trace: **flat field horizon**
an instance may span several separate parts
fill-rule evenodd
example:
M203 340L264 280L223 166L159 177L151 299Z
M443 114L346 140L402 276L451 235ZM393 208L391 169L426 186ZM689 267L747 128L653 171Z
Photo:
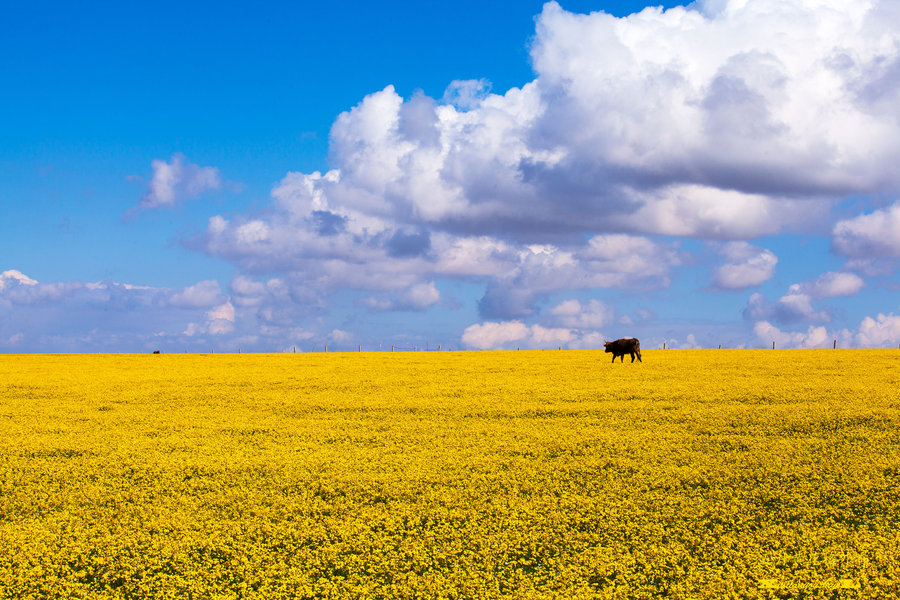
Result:
M280 353L0 355L0 597L136 598L141 597L290 598L883 598L900 594L900 355L897 350L642 350L643 362L614 362L601 350Z

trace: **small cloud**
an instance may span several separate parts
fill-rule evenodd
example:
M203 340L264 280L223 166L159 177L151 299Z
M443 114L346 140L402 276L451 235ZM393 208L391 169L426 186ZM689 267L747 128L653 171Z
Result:
M433 282L426 283L415 285L409 288L404 295L405 302L411 307L417 310L423 310L439 302L441 297L439 292Z
M865 347L894 347L900 345L900 317L891 313L887 315L878 314L876 318L866 317L861 323L858 331L855 337L855 341L858 346Z
M207 312L207 318L214 320L224 320L234 322L235 318L235 309L230 301Z
M819 348L831 346L832 340L824 326L810 326L806 332L784 332L767 321L759 321L754 326L754 331L758 338L766 345L774 342L777 348Z
M746 242L739 241L725 244L720 247L720 254L726 259L725 263L716 269L713 276L713 285L717 288L723 290L741 290L758 285L772 278L778 259L775 254L766 249L754 246Z
M34 286L39 283L35 280L30 278L19 271L12 269L0 273L0 290L2 290L9 284L16 283L14 284Z
M504 322L488 322L471 325L464 330L462 337L463 344L469 347L483 350L503 347L510 343L525 339L529 333L529 328L520 321L508 321Z
M753 321L773 321L784 324L806 321L830 321L830 314L826 311L816 310L813 306L813 300L840 296L847 296L855 294L864 286L864 281L856 274L844 272L826 272L813 282L804 282L790 285L787 293L775 302L768 301L762 294L756 293L750 296L743 317Z
M590 300L584 305L578 299L569 299L552 308L548 312L552 323L561 327L577 329L600 329L614 320L614 310L599 300Z
M702 347L698 341L695 334L690 333L682 340L675 338L666 338L661 342L660 347L664 346L669 349L697 349Z
M532 325L530 329L530 342L532 346L543 347L557 345L565 345L577 337L571 330L563 328L546 328L539 325Z
M855 259L868 260L883 258L900 258L900 203L895 203L889 208L880 210L836 223L832 233L832 249L838 253Z
M206 280L187 287L171 296L169 300L169 305L180 308L204 308L212 306L222 301L222 293L218 282L214 280Z
M856 294L864 287L865 283L862 278L853 273L843 272L827 272L819 277L814 283L805 286L809 293L815 297L822 298L841 296L850 296Z
M804 292L799 284L790 285L789 291L775 302L768 301L762 294L756 293L750 296L748 303L743 312L745 318L754 321L775 321L781 324L787 324L808 321L829 321L830 317L827 312L815 310L812 305L813 298L808 294Z
M142 197L139 203L140 209L171 208L184 200L194 198L207 191L219 189L222 185L217 167L204 167L188 162L183 154L177 153L172 156L169 162L163 160L155 159L150 163L154 174L148 184L146 193Z
M520 321L508 321L504 322L487 322L468 326L462 335L462 343L468 347L483 350L520 347L529 348L543 348L557 346L565 346L577 340L576 334L569 329L557 328L546 328L539 325L527 326Z
M353 334L349 332L343 330L337 329L333 329L329 337L334 341L338 343L344 343L353 340Z
M206 330L213 335L222 335L230 333L234 330L235 314L235 309L232 303L229 301L208 311L206 314L208 321Z
M640 322L645 322L653 319L657 316L654 312L643 308L639 308L634 311L635 315Z
M373 310L380 311L423 311L441 301L441 294L432 282L413 285L402 291L393 298L387 298L369 297L362 300L362 304Z

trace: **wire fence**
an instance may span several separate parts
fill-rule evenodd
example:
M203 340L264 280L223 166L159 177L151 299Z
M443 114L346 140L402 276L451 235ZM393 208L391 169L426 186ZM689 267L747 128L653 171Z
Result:
M427 342L424 346L413 344L404 345L400 344L387 345L381 344L377 347L365 347L359 343L356 348L341 346L337 349L332 346L331 352L427 352L461 351L465 349L439 344L435 346ZM329 352L328 344L303 345L302 346L294 345L285 350L276 351L274 352L313 353L320 352L325 353ZM674 349L668 341L664 341L656 347L662 350L683 349L684 347ZM562 345L554 348L526 348L526 350L563 350ZM239 347L235 350L217 350L221 353L235 352L239 354L243 353L243 349ZM183 353L205 353L205 350L190 349L185 348ZM835 350L839 348L838 340L834 338L832 346ZM778 349L777 341L772 341L771 349ZM718 343L717 349L722 349L727 346ZM212 354L216 353L216 349L212 347L208 353ZM162 350L153 350L152 354L160 354ZM516 352L522 347L515 347ZM710 345L707 349L714 349Z

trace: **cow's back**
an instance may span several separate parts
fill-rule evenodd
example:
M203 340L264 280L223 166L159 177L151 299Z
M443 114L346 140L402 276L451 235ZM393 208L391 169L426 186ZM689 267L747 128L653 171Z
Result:
M622 338L615 341L614 343L618 351L622 352L629 353L635 350L639 350L640 346L639 340L636 338Z

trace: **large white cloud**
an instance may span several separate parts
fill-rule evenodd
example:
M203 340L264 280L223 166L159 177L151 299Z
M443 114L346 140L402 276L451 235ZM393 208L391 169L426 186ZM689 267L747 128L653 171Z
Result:
M231 221L219 216L212 217L205 233L192 243L235 262L247 274L238 276L238 303L251 303L261 293L249 274L280 274L295 290L293 296L320 297L345 288L380 292L365 302L369 307L384 310L422 310L440 299L433 286L434 278L467 279L486 284L486 293L479 306L484 316L507 318L530 314L537 300L556 291L598 288L655 288L668 286L671 269L680 263L680 254L676 246L633 235L605 234L559 246L547 244L526 244L485 235L465 235L400 224L352 210L330 206L325 195L316 193L315 184L330 177L290 175L275 188L276 207L265 219Z
M553 98L545 114L547 138L569 150L566 160L615 167L651 188L649 213L653 215L653 192L680 182L762 196L756 201L771 222L784 224L798 216L788 198L840 197L852 191L863 192L896 188L898 174L888 166L897 147L898 107L884 100L897 97L897 85L890 86L900 52L897 42L898 13L891 3L866 1L851 4L842 2L763 0L732 0L702 12L678 8L663 12L653 8L620 20L601 13L574 15L548 3L540 17L533 56L543 97ZM736 211L722 224L740 228L746 214ZM687 204L701 210L707 206L688 200Z
M106 283L106 295L196 313L178 329L193 336L237 334L251 320L260 339L309 339L310 331L297 325L327 310L327 296L350 290L360 293L355 300L376 310L426 310L443 300L435 283L458 279L485 289L478 306L483 322L464 334L470 347L494 347L524 340L582 344L612 317L612 308L569 300L540 315L542 300L566 298L569 291L607 288L642 290L665 288L686 256L671 236L720 240L724 262L713 274L713 286L738 291L770 280L778 259L771 251L742 241L791 229L827 224L830 205L853 194L897 195L900 173L893 167L900 145L900 14L891 0L705 0L686 8L648 9L621 19L601 12L578 16L549 1L538 18L530 55L536 78L520 87L493 92L485 80L453 81L439 100L420 93L403 99L391 85L372 93L335 119L330 135L330 170L288 174L273 188L271 206L248 215L215 215L190 246L233 263L237 271L228 294L209 281L180 290L132 290ZM753 295L745 313L753 322L826 322L832 314L815 303L824 298L857 293L864 282L844 271L792 287L775 303ZM217 169L195 165L178 153L168 161L156 160L140 209L167 207L223 186ZM834 225L834 249L852 258L900 257L897 205ZM0 279L0 302L31 304L78 296L102 303L100 292L80 282L31 283L9 276Z
M891 61L898 51L883 40L892 30L883 26L880 8L871 3L841 11L816 3L787 3L771 0L750 0L714 15L678 8L663 12L653 9L619 20L603 13L576 16L549 2L540 17L532 55L538 78L502 94L490 94L471 82L455 82L446 96L467 98L463 104L443 104L421 95L405 101L390 86L365 98L358 106L338 117L331 132L331 151L337 170L305 182L320 206L338 207L393 221L425 223L474 233L514 235L526 239L574 231L624 231L710 237L744 237L777 232L784 225L809 218L800 199L831 200L851 193L890 189L898 183L885 169L898 143L885 129L896 131L896 108L874 109L857 91L881 77L872 66Z
M452 81L441 100L418 93L404 100L391 85L372 93L335 119L330 136L331 171L289 174L272 190L273 207L252 217L215 216L195 246L237 264L241 277L283 279L294 297L315 298L346 288L376 292L366 301L371 307L419 309L427 303L402 297L440 278L468 279L486 287L479 307L483 318L508 321L534 314L537 300L553 293L604 287L666 287L672 269L682 262L675 247L652 237L658 235L739 240L827 221L829 205L849 195L897 192L900 175L892 166L900 148L900 103L895 82L900 62L900 15L890 2L871 0L849 3L818 0L721 0L665 10L651 8L621 19L601 12L578 16L550 1L539 16L530 54L536 78L520 87L493 94L487 81ZM771 279L777 259L771 251L745 244L724 246L725 263L715 272L713 284L722 289L743 289ZM855 222L835 227L836 246L847 255L857 253L845 239L870 239L885 226ZM802 303L813 291L801 289L781 303L800 318L823 317Z

